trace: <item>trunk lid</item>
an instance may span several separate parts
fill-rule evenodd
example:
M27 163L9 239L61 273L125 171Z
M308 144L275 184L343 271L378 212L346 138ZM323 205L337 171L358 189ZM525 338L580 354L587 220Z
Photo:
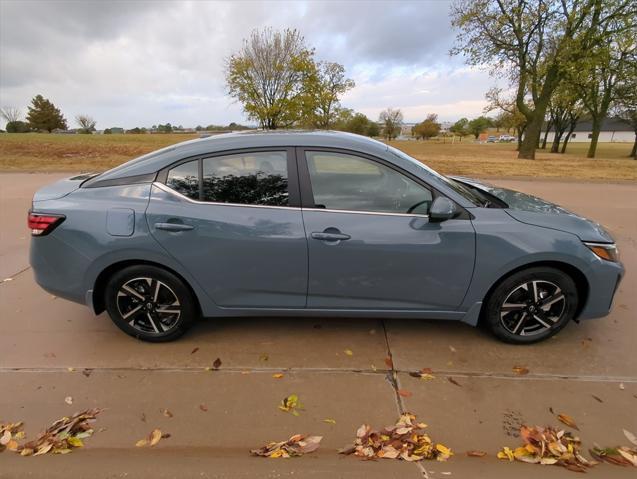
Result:
M81 186L83 182L97 175L96 173L87 173L64 179L45 186L36 191L33 198L33 203L37 202L62 198L67 195L76 190Z

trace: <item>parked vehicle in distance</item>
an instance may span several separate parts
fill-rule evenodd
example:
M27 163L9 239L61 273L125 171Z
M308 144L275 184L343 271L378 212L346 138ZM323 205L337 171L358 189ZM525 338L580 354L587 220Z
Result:
M499 142L512 142L517 140L518 139L514 136L508 135L501 135L498 139Z
M106 310L116 325L129 335L152 342L176 339L200 317L281 316L400 317L458 320L475 326L481 320L499 339L514 343L530 343L550 337L571 321L606 316L623 273L614 240L600 225L538 198L466 178L446 177L389 145L361 136L337 132L282 132L238 132L180 143L146 155L98 175L80 175L46 186L35 193L27 222L32 232L30 259L38 285L58 296L87 305L97 314Z
M495 143L497 140L496 136L491 135L490 137L489 135L486 141L488 143Z

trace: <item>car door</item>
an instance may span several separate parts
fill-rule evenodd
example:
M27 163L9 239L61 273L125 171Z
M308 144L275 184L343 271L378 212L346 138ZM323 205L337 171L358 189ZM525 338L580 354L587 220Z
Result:
M474 265L475 233L466 210L460 217L442 222L429 221L428 210L437 192L383 160L349 152L321 149L297 149L305 228L308 240L309 258L308 308L419 310L453 310L460 306L471 280Z
M307 278L307 246L299 201L298 183L293 149L282 148L271 150L252 150L206 156L181 162L162 172L153 186L150 200L146 213L151 233L164 248L186 268L219 306L239 308L301 308L305 306Z

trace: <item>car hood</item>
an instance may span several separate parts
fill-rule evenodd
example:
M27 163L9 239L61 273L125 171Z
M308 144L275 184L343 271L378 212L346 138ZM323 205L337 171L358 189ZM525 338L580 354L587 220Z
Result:
M470 178L458 177L452 177L453 179L474 187L486 192L505 202L508 206L505 210L510 216L521 222L537 226L563 231L577 235L583 241L609 243L614 242L612 236L599 224L555 204L540 198L524 193L509 189L503 188L481 181Z

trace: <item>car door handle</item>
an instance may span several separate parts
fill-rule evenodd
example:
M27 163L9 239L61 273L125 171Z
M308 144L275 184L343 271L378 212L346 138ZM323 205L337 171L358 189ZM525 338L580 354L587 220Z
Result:
M194 226L180 223L155 223L155 228L161 230L173 232L185 231L194 230Z
M338 241L347 240L351 238L351 236L346 234L341 233L321 232L313 232L310 236L314 239L324 241Z

